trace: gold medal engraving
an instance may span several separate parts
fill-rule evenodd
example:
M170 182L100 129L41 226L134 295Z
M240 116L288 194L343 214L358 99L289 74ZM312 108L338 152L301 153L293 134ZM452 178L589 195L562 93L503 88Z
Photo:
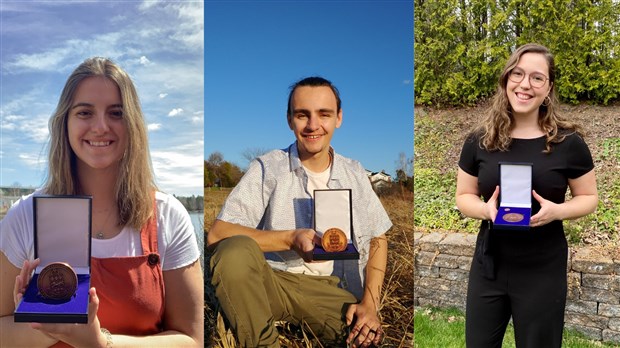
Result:
M515 213L508 213L503 216L503 219L508 222L514 223L522 221L524 218L523 214Z
M347 246L347 238L345 233L341 230L337 228L330 228L324 232L321 242L323 249L328 252L340 252L345 250Z
M38 291L42 297L55 300L68 300L74 295L77 289L78 282L76 273L73 270L67 263L55 262L49 264L43 268L38 277L37 282Z

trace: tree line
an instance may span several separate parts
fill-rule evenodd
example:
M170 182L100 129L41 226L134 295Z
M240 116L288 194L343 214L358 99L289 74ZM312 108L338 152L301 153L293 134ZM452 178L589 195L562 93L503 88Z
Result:
M472 105L490 96L495 92L498 77L509 55L517 47L530 41L547 46L555 56L557 72L555 87L562 102L575 103L587 101L605 105L620 100L620 1L613 0L414 0L414 69L415 73L414 84L416 104L445 106L450 105Z
M204 161L204 187L234 187L240 180L244 173L237 165L224 160L223 155L219 152L214 152L209 155L208 159Z
M180 201L185 208L187 210L191 212L194 211L203 211L204 209L204 197L199 195L200 196L191 195L193 196L188 197L178 196L174 195L174 197Z
M207 160L204 161L204 188L219 187L223 187L227 188L234 187L240 180L245 172L238 166L225 160L222 154L216 151L210 154ZM396 176L393 180L391 187L384 187L377 193L383 193L398 192L404 190L408 190L413 192L413 158L407 158L405 153L401 152L398 159L395 163L396 171ZM242 156L249 162L255 158L267 152L265 149L259 148L245 150Z

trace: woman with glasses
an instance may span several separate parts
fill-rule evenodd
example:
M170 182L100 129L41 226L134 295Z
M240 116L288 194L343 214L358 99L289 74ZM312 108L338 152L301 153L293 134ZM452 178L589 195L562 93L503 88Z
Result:
M580 127L559 114L559 104L555 92L555 66L553 56L546 47L535 44L526 44L514 51L505 66L499 79L498 88L485 118L466 139L460 156L456 192L457 207L466 216L482 220L470 272L466 312L466 346L474 348L501 347L507 324L512 317L515 330L516 347L561 347L567 287L567 243L563 229L562 220L578 218L594 212L598 201L593 161ZM498 214L499 180L498 162L532 162L531 222L527 230L501 230L492 223ZM571 198L565 201L566 188L570 188Z

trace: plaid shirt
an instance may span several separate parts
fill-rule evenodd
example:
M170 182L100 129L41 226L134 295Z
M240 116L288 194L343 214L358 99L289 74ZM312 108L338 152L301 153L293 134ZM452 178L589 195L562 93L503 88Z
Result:
M252 161L246 173L227 199L218 217L219 220L264 230L286 230L302 228L313 228L313 195L307 188L308 178L299 158L296 142L285 149L272 151ZM341 281L340 286L348 290L360 299L363 294L363 283L371 239L380 236L389 230L392 224L380 201L374 192L364 169L358 161L352 160L334 153L328 188L333 189L352 189L354 242L360 253L360 260L334 260L334 270L332 274L339 277ZM265 253L265 257L272 268L286 271L291 267L300 266L304 262L294 250Z

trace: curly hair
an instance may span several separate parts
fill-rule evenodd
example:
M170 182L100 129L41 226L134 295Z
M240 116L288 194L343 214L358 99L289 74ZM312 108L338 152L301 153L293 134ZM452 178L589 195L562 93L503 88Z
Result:
M547 103L540 104L539 111L538 124L545 134L546 138L546 148L543 152L548 153L552 151L552 144L562 142L566 136L575 133L584 136L583 130L579 125L568 120L559 113L559 102L556 95L555 88L556 69L553 55L547 47L533 43L528 43L516 49L511 55L505 65L498 81L498 87L481 125L474 132L479 135L480 146L489 151L507 151L512 141L511 132L514 127L514 120L506 89L509 75L518 63L522 55L526 53L536 53L544 56L548 64L550 89Z

